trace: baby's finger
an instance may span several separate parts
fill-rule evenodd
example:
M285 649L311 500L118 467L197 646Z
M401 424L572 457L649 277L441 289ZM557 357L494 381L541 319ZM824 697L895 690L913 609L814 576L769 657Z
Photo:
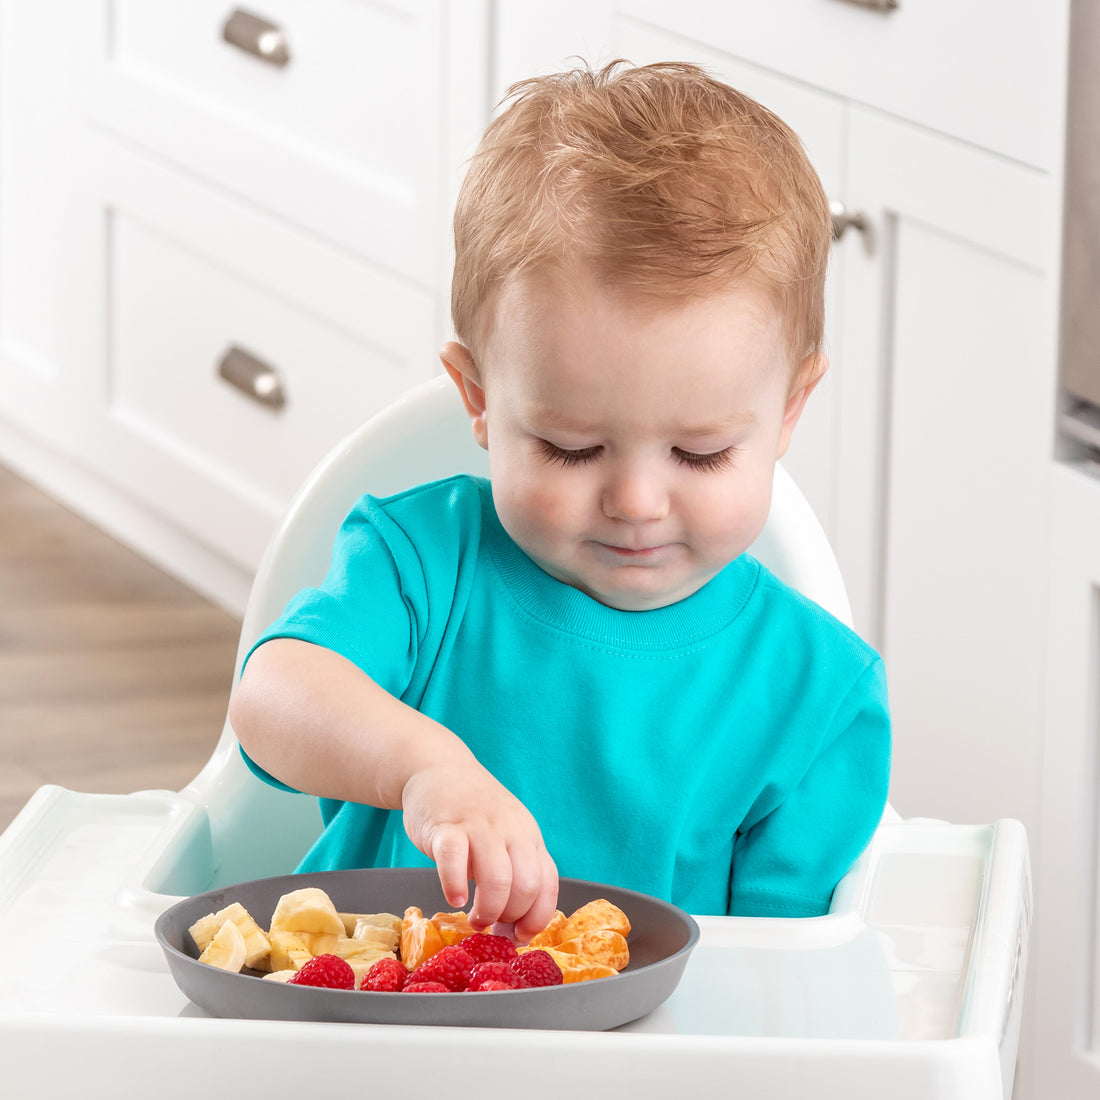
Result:
M466 905L469 891L469 844L465 833L458 828L443 826L433 836L429 854L435 863L441 887L448 903L458 909Z
M547 851L543 849L540 856L541 874L540 884L527 911L515 921L515 939L521 943L526 943L545 928L550 921L557 905L559 882L556 866Z
M502 845L494 844L474 851L472 855L472 869L475 886L474 896L469 915L470 925L480 929L486 928L501 919L511 893L513 869L507 849Z
M498 919L503 922L515 922L524 917L547 889L547 865L545 847L537 842L519 842L509 847L512 871L512 879L508 898ZM556 895L556 871L550 862L550 873L552 888Z

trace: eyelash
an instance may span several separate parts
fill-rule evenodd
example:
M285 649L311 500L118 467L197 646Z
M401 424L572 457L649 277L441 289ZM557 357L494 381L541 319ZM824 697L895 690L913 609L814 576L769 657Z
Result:
M710 472L726 469L733 463L736 448L728 447L722 450L703 454L684 451L674 447L674 454L679 464L698 470Z
M581 465L595 458L600 451L600 447L591 447L574 450L560 448L546 440L539 440L539 448L544 458L551 463L560 465L564 467L573 467Z
M728 468L733 462L735 450L732 446L719 451L708 453L696 453L673 448L673 454L678 464L706 472L716 471ZM539 440L539 446L544 458L550 462L568 468L582 465L595 459L600 452L601 447L591 447L573 450L560 448L545 440Z

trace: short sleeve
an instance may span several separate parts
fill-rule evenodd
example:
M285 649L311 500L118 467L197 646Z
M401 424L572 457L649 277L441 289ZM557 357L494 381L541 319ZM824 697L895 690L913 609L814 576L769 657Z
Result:
M885 809L890 775L890 724L883 662L876 656L842 700L819 743L820 747L800 780L777 807L736 839L731 877L730 908L731 915L774 917L801 917L827 914L834 888L869 843Z
M399 697L407 685L416 659L418 637L417 610L424 582L403 552L404 535L371 498L363 498L346 518L335 539L329 570L321 586L302 589L288 604L282 615L262 634L250 653L271 639L286 637L309 642L339 653L391 693ZM403 558L404 575L397 559Z

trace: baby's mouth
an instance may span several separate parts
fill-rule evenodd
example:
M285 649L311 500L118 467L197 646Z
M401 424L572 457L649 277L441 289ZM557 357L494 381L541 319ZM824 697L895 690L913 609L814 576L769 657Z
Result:
M666 548L666 544L659 544L641 547L630 547L606 543L598 543L605 549L609 551L614 555L628 560L633 559L642 560L655 557Z

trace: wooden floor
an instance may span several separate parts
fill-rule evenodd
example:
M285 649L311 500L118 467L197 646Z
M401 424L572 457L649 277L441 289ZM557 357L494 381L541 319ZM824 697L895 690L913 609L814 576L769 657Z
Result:
M223 726L240 623L0 466L0 829L6 826L38 786L50 782L79 791L116 793L150 789L179 789L193 777L210 754Z

